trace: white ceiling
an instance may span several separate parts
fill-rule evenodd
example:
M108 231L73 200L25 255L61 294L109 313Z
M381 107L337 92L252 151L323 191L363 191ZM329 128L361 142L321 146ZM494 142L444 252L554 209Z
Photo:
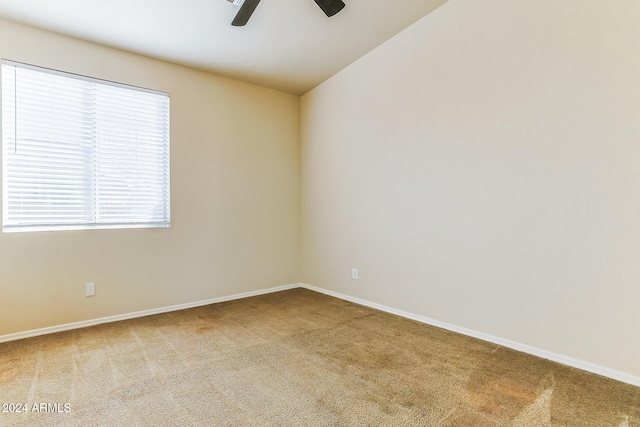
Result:
M303 94L436 8L447 0L344 0L347 6L333 18L327 18L313 0L262 0L246 27L232 27L230 24L239 8L224 0L0 0L0 16L37 27L153 57L295 94Z

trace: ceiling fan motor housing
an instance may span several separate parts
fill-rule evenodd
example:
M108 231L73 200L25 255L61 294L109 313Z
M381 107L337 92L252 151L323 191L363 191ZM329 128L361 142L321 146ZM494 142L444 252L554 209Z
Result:
M232 23L233 26L245 26L251 16L261 0L226 0L239 7L240 9ZM345 3L341 0L314 0L316 3L328 17L335 15L345 7Z

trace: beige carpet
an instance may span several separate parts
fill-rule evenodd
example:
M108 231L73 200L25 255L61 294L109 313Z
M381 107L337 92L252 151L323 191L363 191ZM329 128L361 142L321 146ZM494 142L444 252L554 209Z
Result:
M14 342L0 344L0 403L27 404L27 413L0 413L0 426L475 426L640 426L640 389L517 352L302 289L294 290Z

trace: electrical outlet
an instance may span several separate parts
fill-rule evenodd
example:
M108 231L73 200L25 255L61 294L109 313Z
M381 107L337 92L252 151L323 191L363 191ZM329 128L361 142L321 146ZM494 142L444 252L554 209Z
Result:
M355 268L352 268L352 276L351 276L353 280L358 280L359 278L359 270Z
M85 293L87 297L95 296L95 284L93 283L86 283L85 286Z

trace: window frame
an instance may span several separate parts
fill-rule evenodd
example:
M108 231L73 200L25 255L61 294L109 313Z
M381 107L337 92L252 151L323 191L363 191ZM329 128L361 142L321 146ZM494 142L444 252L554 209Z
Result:
M2 233L71 230L139 228L169 228L171 224L171 128L170 93L151 89L23 63L2 58L0 77L0 144L2 191ZM159 181L150 193L140 192L140 187L135 187L136 196L131 195L124 202L123 215L131 218L135 217L134 210L140 206L144 207L144 203L134 199L138 195L156 197L156 205L151 211L147 206L148 219L141 219L139 215L136 220L126 221L114 220L115 214L106 215L112 221L102 220L99 213L112 199L108 198L101 200L98 194L106 190L98 185L96 176L101 169L97 166L95 151L99 149L100 137L93 135L88 138L90 144L89 165L85 159L82 163L84 174L88 173L92 175L90 186L85 182L81 185L83 192L90 191L83 195L81 204L92 206L81 211L83 220L70 223L63 219L58 222L50 220L39 224L31 222L20 224L19 219L11 218L8 191L11 184L16 185L12 180L18 172L8 167L9 146L13 144L17 151L21 140L16 134L17 130L18 98L17 80L13 81L14 88L13 101L16 103L11 111L6 111L5 94L2 90L5 86L5 65L19 69L23 69L79 81L89 84L91 88L86 90L113 88L135 94L129 99L135 99L136 95L158 98L153 108L157 108L157 128L162 136L151 143L160 145L161 154L154 154L159 160L152 162L151 170L160 176ZM139 128L137 124L127 131L134 132L133 143L129 151L122 149L132 142L131 138L117 144L122 150L115 155L126 156L144 149L149 150L149 144L145 145L137 140L145 139L138 135ZM99 107L97 101L93 101L88 104L92 108L78 110L83 114L95 114ZM9 137L5 120L11 114L15 126L14 133ZM50 148L57 143L43 138L40 142ZM98 162L116 162L113 158L103 155ZM136 165L136 179L147 171L137 172ZM117 197L118 193L110 190L109 195ZM154 211L159 205L161 214L157 215ZM142 157L143 161L152 156L147 152L146 157ZM107 115L107 119L112 119L112 115ZM88 149L84 143L82 150ZM145 186L135 181L141 187Z

